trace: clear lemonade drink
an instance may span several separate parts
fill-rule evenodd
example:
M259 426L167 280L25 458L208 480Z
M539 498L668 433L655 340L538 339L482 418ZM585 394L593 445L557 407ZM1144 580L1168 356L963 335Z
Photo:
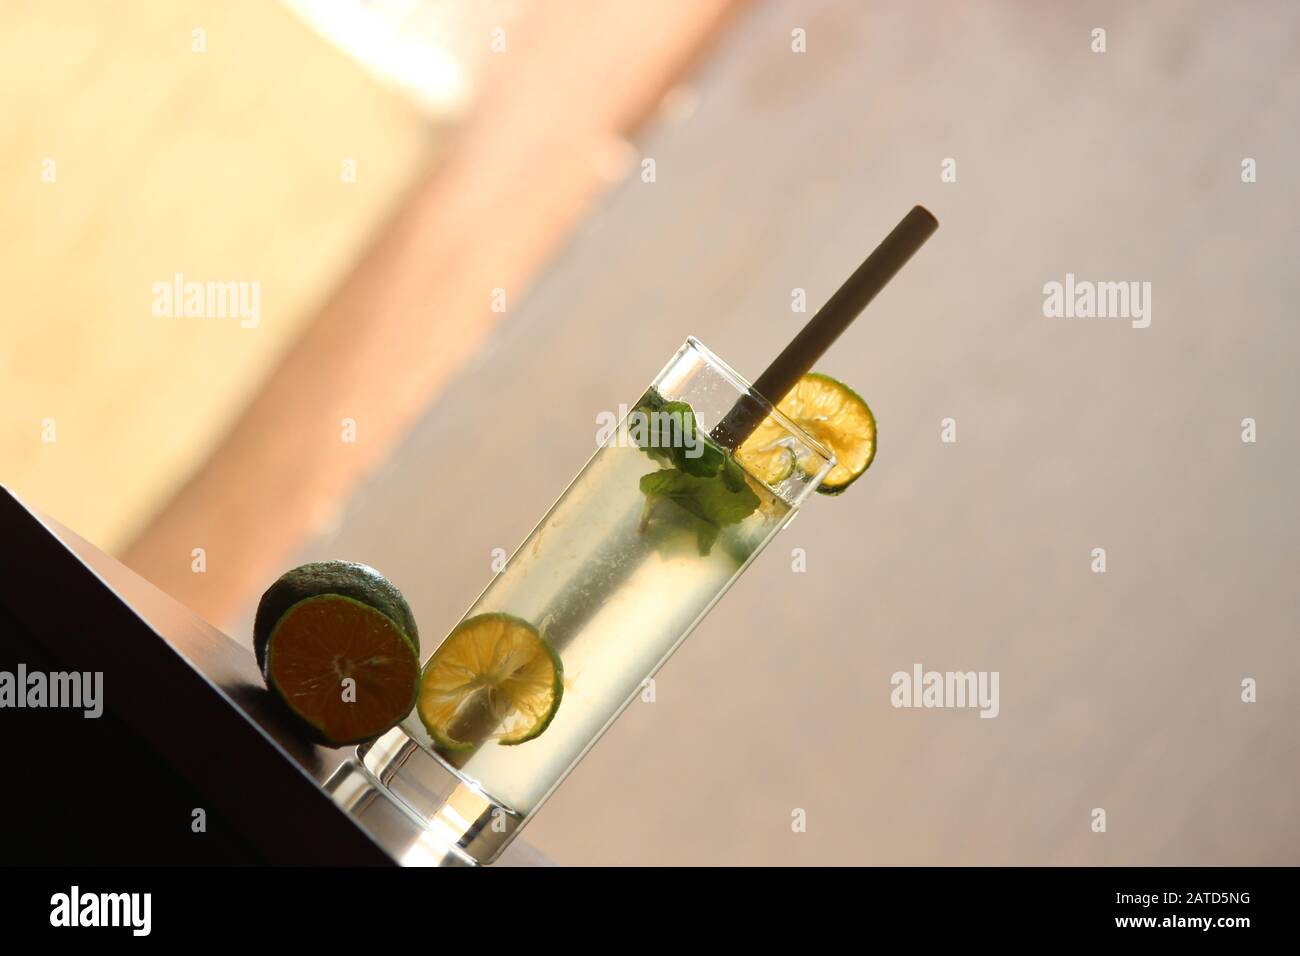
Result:
M591 459L425 665L446 674L447 698L426 708L428 679L421 705L398 729L491 803L521 822L535 811L791 515L835 463L831 453L773 409L774 439L790 466L757 478L708 437L708 432L749 388L746 382L694 339L689 340ZM499 687L472 689L476 675L514 652L502 649L510 634L533 634L531 647L544 646L559 686L551 694L542 679L526 694L511 697ZM450 653L459 633L464 650Z

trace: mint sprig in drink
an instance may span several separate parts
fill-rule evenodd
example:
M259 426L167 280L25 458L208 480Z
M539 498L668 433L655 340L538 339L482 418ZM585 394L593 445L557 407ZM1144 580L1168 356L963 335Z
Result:
M679 351L425 664L418 708L399 727L358 752L368 772L460 862L491 862L743 571L837 463L832 453L693 337ZM777 398L787 395L814 361L935 228L934 218L917 206L760 378ZM765 449L761 471L742 463L761 459L735 453L760 425Z

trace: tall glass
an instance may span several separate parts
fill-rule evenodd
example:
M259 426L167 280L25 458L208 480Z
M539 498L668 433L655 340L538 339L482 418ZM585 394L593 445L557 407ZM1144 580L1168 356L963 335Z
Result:
M560 704L547 728L534 739L509 747L498 743L489 733L470 750L440 749L414 712L398 727L358 750L358 758L379 789L427 828L429 838L419 852L431 863L442 853L460 863L491 863L835 464L830 452L760 398L769 415L783 427L775 443L785 448L790 467L777 469L771 483L730 464L732 480L754 509L740 520L708 521L708 511L670 496L649 496L642 490L642 476L674 467L671 453L662 447L673 442L688 444L686 456L741 398L755 395L743 378L692 337L677 352L461 620L489 612L502 612L532 623L560 656L565 680ZM692 445L692 432L669 412L684 407L673 403L660 417L646 414L671 402L689 404L698 428Z

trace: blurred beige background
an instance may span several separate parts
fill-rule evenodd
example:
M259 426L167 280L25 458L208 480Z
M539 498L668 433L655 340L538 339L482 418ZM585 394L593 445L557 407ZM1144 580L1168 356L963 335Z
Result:
M1275 864L1300 862L1300 719L1296 641L1300 532L1297 496L1295 273L1300 12L1288 5L1146 4L1039 5L770 2L747 10L690 84L686 114L650 126L635 147L657 163L657 182L624 181L390 460L301 559L337 556L375 563L412 595L422 629L445 632L489 579L491 549L518 543L592 451L595 414L633 399L688 332L753 376L804 318L790 313L791 288L803 287L815 308L913 202L925 202L943 223L937 235L821 364L870 400L880 421L880 453L870 474L841 499L812 501L661 672L655 704L634 703L532 824L528 838L559 863L662 864ZM920 661L929 670L999 670L1001 714L891 708L889 676ZM1044 318L1042 286L1066 275L1153 283L1153 323ZM791 548L807 549L808 573L791 572ZM940 420L956 419L958 442L940 443ZM1241 182L1241 159L1257 159L1259 182ZM1258 421L1258 443L1241 443L1241 419ZM1089 51L1094 26L1107 29L1107 53ZM791 54L793 28L807 30L807 54ZM1240 702L1245 677L1258 681L1258 703ZM944 158L957 159L958 182L939 181ZM1106 548L1108 572L1090 572L1094 547ZM1093 808L1107 810L1107 833L1091 832ZM807 811L807 833L791 832L793 809Z

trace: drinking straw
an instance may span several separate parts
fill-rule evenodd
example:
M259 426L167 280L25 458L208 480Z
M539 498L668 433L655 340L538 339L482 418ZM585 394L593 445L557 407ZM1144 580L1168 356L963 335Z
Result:
M799 380L933 233L938 227L938 220L927 210L918 204L912 208L880 244L841 286L754 382L750 394L742 397L713 429L711 436L720 444L734 451L766 417L764 402L754 400L754 392L775 407L792 390Z
M765 419L767 403L755 399L756 395L776 405L939 226L934 216L921 206L915 206L793 339L710 433L717 442L733 450ZM629 551L627 543L614 536L605 546L609 553L585 564L580 572L584 593L598 596L594 600L560 603L543 614L545 636L556 650L562 651L604 604L603 593L612 593L615 585L609 581L629 576L657 546L648 538L640 538L635 550ZM448 755L455 766L462 766L499 724L500 718L494 713L488 700L478 707L461 715L452 730L455 739L474 744L474 749Z

